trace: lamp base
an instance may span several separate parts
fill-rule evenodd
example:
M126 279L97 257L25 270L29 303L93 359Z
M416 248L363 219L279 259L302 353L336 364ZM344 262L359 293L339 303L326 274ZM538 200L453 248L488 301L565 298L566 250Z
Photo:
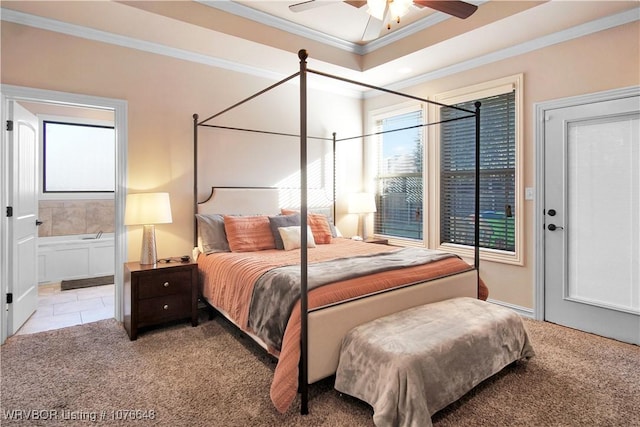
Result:
M360 236L363 240L367 240L366 231L366 214L362 213L358 214L358 236Z
M141 253L140 262L141 265L156 265L157 261L156 245L155 232L155 225L143 225L143 233Z

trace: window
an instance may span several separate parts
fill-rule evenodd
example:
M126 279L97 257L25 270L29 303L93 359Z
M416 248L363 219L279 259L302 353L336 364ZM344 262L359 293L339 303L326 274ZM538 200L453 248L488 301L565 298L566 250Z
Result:
M424 216L423 191L423 113L421 106L417 106L374 117L376 130L379 134L377 140L377 148L376 201L377 209L374 222L374 234L393 237L419 240L423 240L423 220Z
M474 102L481 101L480 146L480 246L484 251L483 258L516 263L520 263L519 239L520 233L519 172L518 156L519 150L519 101L517 81L506 85L504 81L494 87L485 87L480 91L470 91L451 102L441 99L437 101L474 111ZM468 119L441 123L439 131L439 244L448 250L463 249L474 245L475 201L475 119ZM445 120L465 114L453 108L439 107L439 119Z
M115 192L115 131L113 126L108 126L43 120L43 160L42 189L43 193L88 193Z

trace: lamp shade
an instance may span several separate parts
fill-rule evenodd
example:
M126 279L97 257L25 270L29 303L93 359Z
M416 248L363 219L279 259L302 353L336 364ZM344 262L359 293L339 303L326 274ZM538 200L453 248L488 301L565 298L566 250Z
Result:
M355 193L350 195L348 201L348 213L362 214L367 213L372 213L376 211L375 197L373 193Z
M136 194L127 194L126 201L125 216L124 221L125 225L145 225L171 223L172 219L170 201L168 193L136 193Z

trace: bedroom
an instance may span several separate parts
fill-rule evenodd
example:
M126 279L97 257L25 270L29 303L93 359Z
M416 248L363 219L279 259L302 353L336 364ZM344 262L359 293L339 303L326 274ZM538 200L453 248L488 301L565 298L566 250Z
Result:
M190 253L192 245L192 181L191 114L210 114L272 83L277 77L295 71L297 64L295 53L300 48L309 49L312 59L328 57L330 48L313 41L296 38L282 40L276 30L263 29L263 33L282 45L278 48L250 43L247 50L228 52L237 62L230 64L217 58L234 36L166 18L125 3L71 4L53 8L45 2L2 2L2 84L126 100L128 105L127 166L127 191L165 191L171 194L173 223L158 227L158 249L160 257L177 256ZM536 188L534 125L534 103L638 85L638 23L636 18L629 22L568 39L547 46L505 57L487 55L473 69L433 73L428 81L403 89L429 96L520 73L524 74L522 188ZM534 201L523 201L522 266L483 262L483 276L490 285L491 298L532 317L536 308ZM326 110L331 112L312 122L315 132L360 133L365 127L369 112L389 105L385 97L367 99L314 90L316 117ZM278 153L266 148L249 148L251 156L242 148L231 152L225 169L211 170L216 185L275 185L287 176L282 174L264 175L265 158L271 163L279 159ZM363 156L362 148L355 143L342 153L339 162L341 192L360 191L365 168L360 160ZM297 106L293 104L267 110L257 107L250 113L255 120L267 123L277 120L287 131L296 124ZM42 22L20 24L18 18L6 19L5 9L26 13L30 18L41 16L73 24L58 31ZM136 260L140 245L140 230L132 230L126 236L127 260ZM342 215L337 224L346 235L356 233L353 218ZM345 67L355 67L365 60L356 55L337 52ZM634 1L612 5L602 17L635 8ZM219 22L225 31L242 21L235 16ZM256 64L271 55L278 61L263 71ZM172 28L183 37L169 37L167 28ZM200 40L215 40L214 46L199 45ZM597 21L599 15L581 18L586 22ZM114 24L121 28L110 28L106 18ZM569 28L583 23L576 20ZM281 121L280 116L295 119ZM126 35L124 40L113 34Z
M251 75L251 55L246 51L246 73L241 73L85 38L12 23L4 20L2 84L6 84L122 99L128 102L128 188L137 192L151 189L171 193L174 223L159 228L159 256L173 256L190 253L191 227L190 201L192 184L189 171L191 167L190 118L192 113L208 114L268 85L272 80ZM415 88L416 93L431 95L518 73L525 74L522 187L535 188L535 171L532 115L534 103L548 100L630 86L637 83L637 25L636 21L478 67L472 70L434 79ZM483 273L491 286L491 299L504 302L532 316L534 305L534 214L532 201L525 201L523 213L523 265L485 264ZM320 111L328 105L340 111L311 122L318 132L330 132L338 129L345 134L356 134L363 128L365 113L384 105L384 97L364 100L325 93L322 100L312 106ZM216 185L238 185L275 184L283 178L261 176L263 153L255 152L253 157L235 156L228 170L213 172ZM359 191L362 165L356 161L363 154L354 143L351 151L340 158L341 166L339 186L344 193ZM54 11L36 2L20 4L3 1L3 7L52 15L60 20L66 15L64 7ZM295 53L300 48L311 50L311 46L300 46L300 41L285 58L291 59L274 67L283 75L297 67ZM129 8L120 4L97 4L90 7L110 8L85 15L94 17L102 13L121 13ZM135 259L140 234L134 231L128 236L129 259ZM158 28L150 25L139 37L146 39L161 35ZM292 105L274 114L297 117L296 107ZM148 12L135 10L135 19L146 20ZM17 53L31 50L38 45L38 55L26 55ZM606 64L612 64L616 73L605 73ZM199 27L196 37L206 37L207 32ZM253 114L266 122L272 118L263 114ZM230 171L242 169L246 172L235 177ZM620 10L630 9L634 2L626 2ZM343 218L349 225L353 228L353 218ZM284 123L285 130L295 123ZM572 70L579 70L579 76L571 74ZM225 35L215 33L223 41ZM592 53L598 52L597 62ZM78 52L72 55L60 52ZM130 39L134 47L136 38Z

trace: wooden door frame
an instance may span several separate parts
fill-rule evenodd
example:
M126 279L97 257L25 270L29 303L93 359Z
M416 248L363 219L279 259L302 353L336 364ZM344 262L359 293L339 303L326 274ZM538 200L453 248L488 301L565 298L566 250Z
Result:
M633 86L620 88L589 94L557 99L534 104L534 115L535 171L534 225L534 238L535 242L534 255L534 319L542 321L545 317L545 309L544 305L545 286L544 279L545 275L544 254L544 217L543 212L545 208L544 203L545 198L544 189L545 168L544 159L546 116L556 109L571 107L594 103L619 99L636 96L640 96L640 86Z
M128 125L127 121L128 111L127 101L115 99L2 84L0 90L2 97L2 144L0 148L0 162L3 172L0 176L0 188L2 192L0 206L2 215L0 221L0 265L2 273L0 273L0 344L4 342L8 335L8 313L6 299L9 285L8 244L8 236L9 222L5 214L8 203L8 178L6 174L8 169L9 156L7 143L8 135L5 124L7 119L7 108L9 101L23 101L105 109L114 111L114 124L116 132L116 169L114 201L115 205L115 230L114 234L115 254L115 269L114 273L115 291L115 299L114 316L118 321L122 321L123 311L123 268L117 267L123 265L127 257L126 232L124 224L124 216L127 176L127 167Z

